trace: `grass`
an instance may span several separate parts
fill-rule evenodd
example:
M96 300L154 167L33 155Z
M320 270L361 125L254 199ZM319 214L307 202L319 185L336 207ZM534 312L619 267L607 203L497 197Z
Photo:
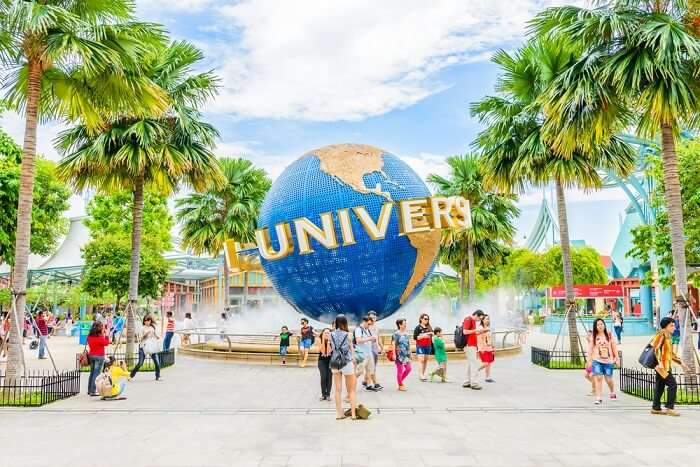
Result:
M57 396L53 396L50 394L46 394L42 403L42 395L40 391L36 391L19 394L12 394L0 392L0 407L5 406L9 407L16 406L40 406L44 404L52 402L60 398Z
M695 391L695 392L682 390L677 393L676 404L683 405L695 405L700 404L700 392ZM633 396L649 401L653 401L653 393L647 394L643 391L639 389L634 390L623 390L624 393ZM664 404L667 400L667 392L665 391L661 399Z

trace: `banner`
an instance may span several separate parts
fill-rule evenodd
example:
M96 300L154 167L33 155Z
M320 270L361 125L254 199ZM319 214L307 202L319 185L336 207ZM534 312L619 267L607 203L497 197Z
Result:
M621 298L624 296L622 286L612 285L575 285L574 290L575 298ZM563 286L558 286L550 288L550 297L557 299L563 299L567 297Z

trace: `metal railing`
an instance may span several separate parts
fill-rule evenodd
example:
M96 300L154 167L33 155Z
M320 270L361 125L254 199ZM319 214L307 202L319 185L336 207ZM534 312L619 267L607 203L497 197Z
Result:
M10 380L4 376L0 375L0 406L25 407L36 407L77 395L80 391L80 373L77 369L58 373L42 371L29 372L22 376Z
M619 370L620 384L620 389L623 393L637 397L649 401L653 400L656 375L655 370L642 368L622 368ZM688 376L681 373L673 373L675 379L677 383L677 387L676 404L700 404L700 386L696 375L692 375ZM662 397L662 402L666 402L666 392Z
M531 347L531 362L536 365L551 369L584 369L586 364L586 354L580 352L575 356L570 350L552 350L535 347ZM622 351L619 351L620 367L622 367L623 357Z
M175 349L171 347L171 349L163 351L157 353L161 370L175 364ZM122 361L126 362L128 370L131 370L136 364L138 360L138 353L134 353L129 359L124 351L113 354L108 353L107 357L113 356L117 362ZM146 353L146 357L143 365L139 371L155 371L155 366L150 355ZM80 366L80 354L76 354L76 367L79 371L84 372L90 371L90 366Z

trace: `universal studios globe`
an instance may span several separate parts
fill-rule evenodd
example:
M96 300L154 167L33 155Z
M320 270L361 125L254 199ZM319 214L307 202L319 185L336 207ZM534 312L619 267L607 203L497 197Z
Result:
M400 201L431 196L429 191L418 175L397 157L373 146L350 144L328 146L309 152L288 166L274 183L262 206L258 221L257 240L263 267L278 293L299 312L318 320L330 322L337 313L345 313L353 322L372 309L381 319L389 316L420 292L433 268L440 244L440 229L401 234L397 209L386 208ZM262 250L277 251L277 258L264 254ZM287 240L285 249L280 240Z

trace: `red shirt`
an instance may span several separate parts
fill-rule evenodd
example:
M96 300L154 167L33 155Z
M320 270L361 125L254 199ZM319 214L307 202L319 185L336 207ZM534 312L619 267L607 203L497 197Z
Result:
M99 335L101 336L88 336L87 341L89 349L89 355L96 356L105 356L105 347L109 345L109 339L105 336Z
M169 317L168 319L167 317L167 324L166 331L169 332L174 332L175 330L175 321L173 318Z
M464 319L463 324L463 330L476 330L476 322L472 316L469 316ZM477 347L477 343L478 341L476 333L471 333L466 335L467 341L466 345L469 347Z
M38 329L41 336L47 336L48 334L48 329L47 324L43 317L39 316L36 320L36 325Z

